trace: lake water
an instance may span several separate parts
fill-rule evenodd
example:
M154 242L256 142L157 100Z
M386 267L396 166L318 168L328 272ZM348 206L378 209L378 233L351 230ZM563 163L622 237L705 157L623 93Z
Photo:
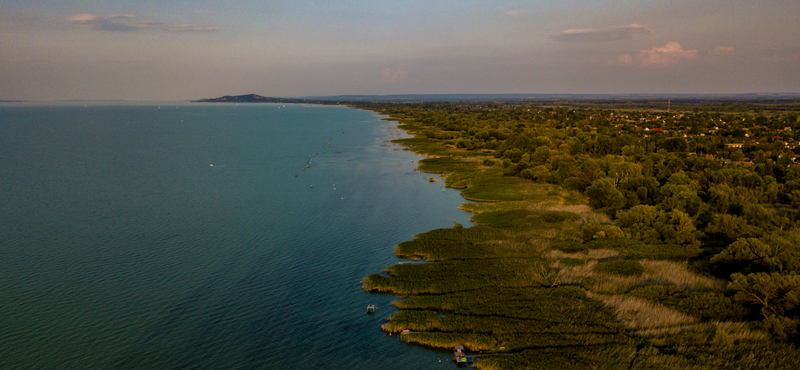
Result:
M379 327L394 310L390 305L395 296L364 293L358 284L363 277L398 262L391 251L396 244L430 229L452 226L453 219L469 227L469 214L456 209L464 200L457 192L427 180L431 175L413 171L421 158L387 141L406 135L375 113L341 107L263 104L237 105L150 103L137 105L0 104L0 369L426 369L451 366L449 354L406 344L381 332ZM367 304L380 306L376 315L365 315Z

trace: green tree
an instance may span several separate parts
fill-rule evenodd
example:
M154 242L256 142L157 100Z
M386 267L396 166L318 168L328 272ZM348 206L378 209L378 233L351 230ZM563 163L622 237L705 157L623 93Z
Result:
M546 164L551 156L551 151L549 147L545 146L538 146L531 157L532 163L538 165Z
M620 181L625 178L634 177L641 175L642 171L642 167L641 165L629 162L618 161L614 161L609 165L608 176L615 180L615 185L619 184Z
M746 262L754 271L773 272L799 272L800 257L796 241L791 241L776 235L768 235L762 238L739 238L720 253L711 259L711 263L723 263Z
M625 204L625 197L616 187L615 182L609 178L605 177L596 180L589 186L586 189L585 193L589 198L590 205L595 208L620 207Z
M747 224L746 220L741 217L727 214L715 215L713 219L708 225L705 230L706 233L716 235L724 238L730 242L732 242L740 238L746 238L759 237L763 232L759 229Z
M676 210L666 212L654 206L644 205L638 205L628 210L617 212L616 224L630 237L648 244L667 244L699 246L698 233L691 218L686 213Z
M784 275L776 272L770 273L759 272L746 275L735 273L731 275L731 283L727 286L738 293L733 297L738 301L762 307L761 312L764 317L764 326L776 336L786 340L797 333L798 320L790 316L800 303L800 275Z

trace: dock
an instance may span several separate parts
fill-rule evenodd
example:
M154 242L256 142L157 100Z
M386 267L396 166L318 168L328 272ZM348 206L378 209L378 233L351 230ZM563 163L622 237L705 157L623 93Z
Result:
M453 346L454 354L453 361L458 365L464 365L472 363L482 358L493 356L502 356L507 354L499 353L484 354L474 355L468 355L465 350L464 346L460 345ZM501 346L500 351L505 350Z
M453 359L456 364L467 364L469 361L468 357L465 352L464 348L462 345L458 345L453 348L454 350L454 357Z

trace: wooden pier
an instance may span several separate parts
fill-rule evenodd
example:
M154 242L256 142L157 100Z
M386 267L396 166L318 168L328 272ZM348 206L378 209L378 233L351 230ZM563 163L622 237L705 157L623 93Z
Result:
M464 346L458 345L453 348L454 350L454 357L453 359L456 364L465 364L469 363L469 359L464 350Z

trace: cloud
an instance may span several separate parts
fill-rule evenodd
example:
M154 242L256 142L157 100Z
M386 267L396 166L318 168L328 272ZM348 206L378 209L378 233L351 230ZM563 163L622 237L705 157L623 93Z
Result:
M381 77L381 82L385 84L399 84L405 82L408 76L408 68L407 64L403 63L395 69L388 67L383 69Z
M74 25L98 31L131 31L136 29L136 27L130 24L118 21L115 20L118 19L133 18L133 15L127 15L117 14L104 16L91 14L78 14L68 18L68 22Z
M734 47L722 46L717 46L717 47L713 49L710 53L712 55L716 55L714 56L721 55L730 55L735 54L735 49Z
M763 55L765 60L773 62L796 62L800 61L800 48L793 48L789 49L784 49L772 50L767 53Z
M129 20L136 17L134 15L124 14L99 15L91 14L78 14L66 19L70 24L95 31L124 31L153 30L169 32L211 32L218 31L218 28L192 24L171 25L163 22L149 20L138 22L132 22Z
M104 16L109 19L130 18L134 18L135 17L134 15L126 14L111 14L111 15Z
M184 24L180 25L169 26L165 29L168 31L175 32L214 32L219 30L215 27L207 27L199 25L193 24Z
M696 59L698 54L697 50L684 50L678 42L668 42L665 46L658 48L655 47L649 50L642 50L637 55L637 60L641 66L653 66L657 67L673 65L686 60L692 60Z
M630 65L633 63L633 59L631 55L625 54L623 55L618 56L617 61L618 64L623 65Z
M642 25L636 24L630 24L632 25L618 26L596 29L573 29L565 30L555 34L547 35L551 40L561 42L604 42L622 40L633 38L636 35L652 33L652 30Z

